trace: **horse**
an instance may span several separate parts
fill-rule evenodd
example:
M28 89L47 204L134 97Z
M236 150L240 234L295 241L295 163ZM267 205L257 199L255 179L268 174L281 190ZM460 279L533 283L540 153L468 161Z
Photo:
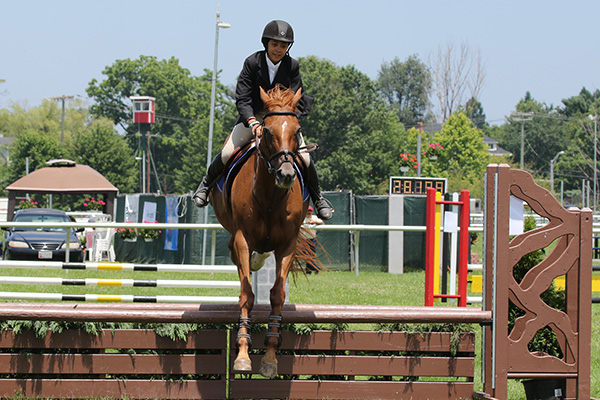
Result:
M299 232L307 211L308 203L298 176L303 165L299 153L301 129L296 108L301 96L301 90L294 92L278 85L267 93L261 87L260 96L265 106L262 128L258 130L255 140L255 151L240 168L228 191L211 190L210 200L218 220L231 235L228 245L232 261L237 265L241 288L239 299L240 318L237 339L238 352L233 368L234 373L251 373L252 367L248 353L251 347L251 313L254 301L250 277L251 270L260 269L253 264L263 262L265 258L273 251L276 263L276 279L270 293L271 310L265 342L267 348L258 372L269 379L277 375L276 349L281 345L281 313L285 298L285 284L290 271L298 260L303 258L298 252L297 243L301 243Z

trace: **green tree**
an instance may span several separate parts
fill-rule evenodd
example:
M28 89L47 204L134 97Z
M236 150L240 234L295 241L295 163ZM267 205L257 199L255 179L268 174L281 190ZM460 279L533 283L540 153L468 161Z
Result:
M299 59L306 93L315 98L314 106L309 116L301 121L305 138L308 143L317 142L320 148L312 154L320 173L323 190L333 190L337 184L353 189L357 194L376 194L382 192L391 175L399 175L398 156L406 141L403 128L394 114L381 98L373 81L352 66L338 67L328 61L312 57Z
M562 100L564 107L559 111L567 117L572 117L585 115L591 113L593 114L594 109L594 105L600 98L600 92L598 89L592 93L588 91L584 86L577 96L573 96Z
M428 114L430 105L429 101L429 97L432 87L431 73L426 65L420 61L417 55L411 55L402 63L397 57L389 63L385 62L380 69L377 80L382 95L386 101L393 109L397 114L401 122L406 126L414 126L419 122L426 122L428 119Z
M156 98L156 123L150 128L150 149L156 166L163 191L167 193L188 191L190 187L178 187L176 177L181 166L181 157L185 152L186 139L196 123L210 112L210 98L212 74L208 71L201 77L193 77L188 70L180 66L178 59L161 60L148 56L142 56L135 60L128 59L115 61L113 65L106 67L102 73L107 77L101 83L95 79L90 82L86 93L96 101L91 110L95 116L106 116L125 130L133 148L140 148L147 132L141 132L142 136L137 135L140 126L132 123L131 103L130 96L151 96ZM215 110L215 132L224 132L221 126L224 120L231 121L233 110L226 88L218 82L217 87L217 101ZM196 154L196 165L203 170L206 163L206 149ZM220 148L224 135L213 140L213 154ZM209 135L206 129L204 136ZM153 184L152 191L157 189Z
M481 129L485 129L488 125L486 121L486 115L484 112L481 102L474 98L471 98L467 103L465 107L465 112L476 128Z
M549 173L550 160L560 151L565 149L569 146L571 139L570 135L565 135L563 128L565 119L556 108L536 101L528 91L525 96L517 105L515 112L533 113L533 120L524 122L524 158L525 168L535 175ZM501 129L493 131L500 137L494 137L499 141L499 145L512 153L515 160L520 160L522 122L509 118L508 123L503 125Z
M76 137L74 143L75 157L75 161L81 164L87 165L91 167L101 174L123 193L132 193L138 189L136 168L134 154L127 141L114 130L109 120L99 120L92 122L88 128L80 132Z
M443 146L443 151L435 162L424 162L423 169L423 175L444 177L448 178L449 191L469 190L472 197L483 197L483 177L490 158L483 140L483 131L474 127L473 123L464 112L455 112L443 125L441 131L434 135L433 140Z
M594 118L600 114L600 92L597 90L591 94L586 88L582 88L578 95L561 100L564 106L558 110L564 116L565 120L561 122L562 133L564 138L563 142L565 154L559 158L554 168L555 179L565 182L565 192L571 198L568 202L579 204L581 200L581 182L583 178L591 182L589 186L593 187L594 169L594 150L598 145L597 131L598 127ZM596 143L593 142L596 136Z
M28 161L28 167L30 172L46 166L46 161L65 157L65 148L61 146L59 140L49 135L40 134L32 130L29 130L21 133L13 143L10 149L9 156L11 161L8 170L8 181L11 183L19 179L25 175L27 170L27 159Z

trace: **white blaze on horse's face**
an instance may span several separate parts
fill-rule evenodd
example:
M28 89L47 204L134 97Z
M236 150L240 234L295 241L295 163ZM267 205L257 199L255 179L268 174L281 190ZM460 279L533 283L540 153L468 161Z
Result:
M290 130L293 129L293 125L289 127L288 121L284 119L281 125L280 131L281 137L281 144L284 144L280 150L288 150L288 154L283 154L278 157L279 164L275 176L277 186L286 189L292 186L296 177L296 172L294 166L294 159L293 154L294 148L288 148L286 147L293 146L295 133Z

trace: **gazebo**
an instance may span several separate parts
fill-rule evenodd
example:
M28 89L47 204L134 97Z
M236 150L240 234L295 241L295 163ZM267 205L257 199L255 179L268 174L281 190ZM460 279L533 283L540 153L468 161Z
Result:
M8 201L7 220L12 220L15 211L17 195L22 195L28 193L57 194L103 194L106 202L104 212L114 217L114 201L119 190L113 185L101 174L89 166L77 164L72 160L59 159L46 162L48 166L32 172L17 180L7 187L9 202Z

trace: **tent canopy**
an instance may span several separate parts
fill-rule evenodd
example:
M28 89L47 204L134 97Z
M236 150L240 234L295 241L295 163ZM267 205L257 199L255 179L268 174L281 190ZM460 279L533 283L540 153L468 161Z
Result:
M14 213L17 193L36 193L59 194L101 194L105 195L106 201L106 209L103 211L112 215L114 202L118 189L108 181L105 177L89 166L76 164L74 161L61 159L59 160L53 160L46 162L49 166L36 170L12 183L7 188L9 196L8 215L10 221Z

